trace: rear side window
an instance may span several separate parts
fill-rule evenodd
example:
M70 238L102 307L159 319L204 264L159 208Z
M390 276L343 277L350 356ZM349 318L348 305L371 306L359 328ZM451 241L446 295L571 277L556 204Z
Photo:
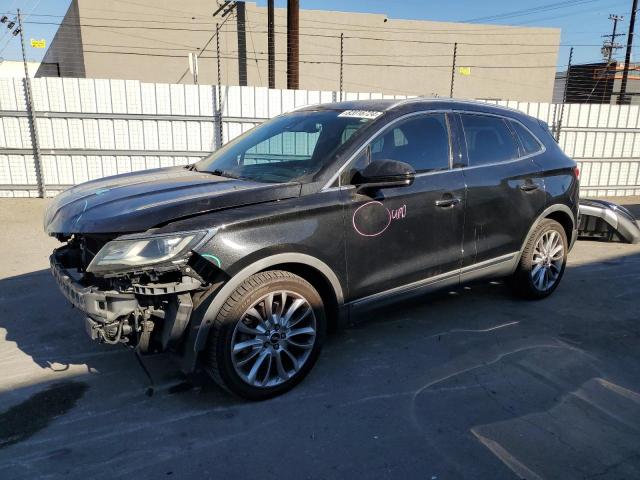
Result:
M470 166L474 166L517 159L519 155L516 141L504 119L495 116L468 114L461 114L461 117L465 135Z
M522 146L526 155L534 154L542 150L542 146L538 140L526 129L523 125L516 121L511 121L511 124L517 135L520 140Z

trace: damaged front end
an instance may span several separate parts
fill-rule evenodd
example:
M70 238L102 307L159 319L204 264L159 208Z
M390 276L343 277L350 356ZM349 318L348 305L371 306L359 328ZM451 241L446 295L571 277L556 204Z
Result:
M215 234L215 230L164 235L127 235L112 238L108 235L75 235L65 238L67 244L55 250L50 259L52 273L65 297L77 308L86 314L85 327L90 338L101 343L120 344L135 348L142 353L177 350L193 311L201 297L210 289L221 272L214 264L192 250Z

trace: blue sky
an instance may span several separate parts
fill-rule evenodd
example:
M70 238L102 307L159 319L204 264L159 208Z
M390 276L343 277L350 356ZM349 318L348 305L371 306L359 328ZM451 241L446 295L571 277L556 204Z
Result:
M575 48L574 63L600 61L600 46L603 35L611 32L611 21L607 19L610 13L624 15L625 19L619 27L619 31L627 32L631 0L572 0L581 4L543 12L483 23L506 25L520 25L558 27L562 29L562 47L558 64L566 64L569 45L580 45ZM445 21L462 21L542 6L556 3L551 0L539 0L524 2L515 2L511 0L401 0L300 0L301 8L377 13L385 14L391 18L400 18ZM1 12L14 11L19 7L26 16L30 13L56 15L64 15L70 0L1 0L0 7ZM19 39L9 36L4 26L0 24L0 58L21 59ZM27 44L31 38L45 38L49 42L55 33L56 26L27 24L25 28ZM28 59L38 60L42 57L43 51L27 46ZM276 6L286 7L286 0L276 0ZM258 5L266 6L266 0L257 0ZM623 49L618 52L618 58L623 58ZM188 0L180 4L188 5ZM627 40L620 38L622 44Z

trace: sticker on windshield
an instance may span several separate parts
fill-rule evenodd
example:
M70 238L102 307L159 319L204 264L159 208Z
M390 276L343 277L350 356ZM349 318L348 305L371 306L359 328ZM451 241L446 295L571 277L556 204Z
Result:
M383 112L378 111L358 110L345 110L338 115L338 117L364 118L369 119L374 119L381 115Z

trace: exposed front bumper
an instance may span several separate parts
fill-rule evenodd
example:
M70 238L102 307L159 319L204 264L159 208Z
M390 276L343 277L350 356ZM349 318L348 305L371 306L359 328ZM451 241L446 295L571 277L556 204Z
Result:
M50 258L51 271L55 280L64 296L77 308L96 321L102 323L109 323L114 321L118 318L133 313L138 306L138 302L134 294L111 291L102 291L94 287L81 285L65 268L58 257L58 251L54 251Z
M73 260L69 260L67 247L61 247L50 256L50 266L54 278L64 296L77 308L85 314L85 326L87 333L92 340L114 344L123 343L136 348L141 352L160 351L175 347L180 341L189 321L193 307L192 293L203 285L192 277L184 276L165 283L131 283L125 291L105 290L93 285L83 285L81 280L77 280L71 273L75 268Z

